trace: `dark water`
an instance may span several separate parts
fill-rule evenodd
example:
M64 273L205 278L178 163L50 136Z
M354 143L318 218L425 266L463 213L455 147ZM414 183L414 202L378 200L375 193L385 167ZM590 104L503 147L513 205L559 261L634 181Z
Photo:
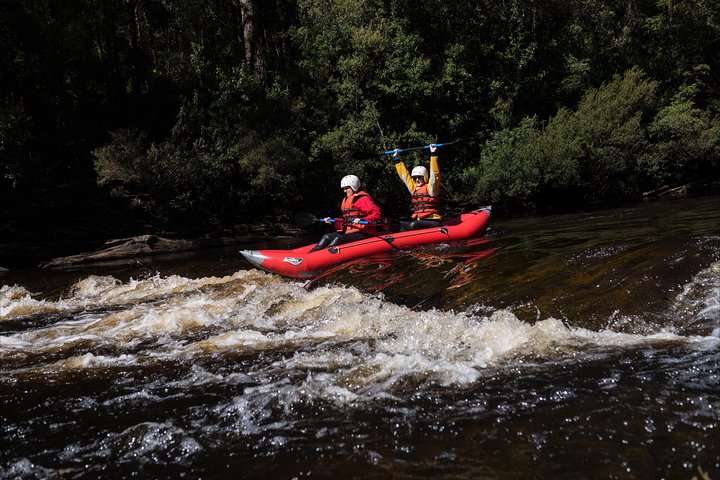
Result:
M377 257L343 266L306 284L253 270L231 249L66 271L18 271L0 276L0 403L0 478L669 478L720 478L720 197L709 197L586 213L492 222L486 238Z

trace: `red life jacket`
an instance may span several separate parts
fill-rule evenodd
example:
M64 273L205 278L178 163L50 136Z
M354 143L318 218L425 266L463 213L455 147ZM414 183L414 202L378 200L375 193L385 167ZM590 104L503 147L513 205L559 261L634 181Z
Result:
M355 219L363 219L367 212L362 212L354 207L356 201L363 197L367 197L372 200L370 196L367 193L361 192L352 195L351 197L344 197L341 204L341 210L343 218L343 233L351 233L360 232L373 233L377 230L374 225L353 225L351 222Z
M411 196L411 207L412 217L418 219L426 218L432 215L439 215L439 200L437 197L433 197L428 194L428 185L424 184L413 192Z

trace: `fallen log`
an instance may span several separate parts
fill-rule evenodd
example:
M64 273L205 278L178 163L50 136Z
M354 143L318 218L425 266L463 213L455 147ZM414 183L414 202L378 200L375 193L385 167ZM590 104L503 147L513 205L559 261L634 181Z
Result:
M239 238L201 238L196 240L176 239L163 238L156 235L142 235L128 238L108 240L98 251L82 253L64 257L56 258L40 264L40 268L59 268L115 261L131 258L145 257L154 255L180 252L240 243L249 243L267 240L267 237L255 236L250 236Z

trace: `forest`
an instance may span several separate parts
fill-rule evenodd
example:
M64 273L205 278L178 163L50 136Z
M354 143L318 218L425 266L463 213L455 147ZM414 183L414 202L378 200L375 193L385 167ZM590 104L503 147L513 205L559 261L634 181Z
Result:
M296 211L337 212L340 195L339 179L349 173L357 174L388 216L406 216L409 198L384 150L460 140L439 150L446 212L492 203L496 211L512 214L643 199L643 193L667 186L717 184L720 175L720 3L715 0L463 0L74 0L2 0L0 14L0 212L7 232L22 217L38 222L101 205L153 224L188 232L265 221L287 221ZM428 163L427 149L405 155L406 164Z

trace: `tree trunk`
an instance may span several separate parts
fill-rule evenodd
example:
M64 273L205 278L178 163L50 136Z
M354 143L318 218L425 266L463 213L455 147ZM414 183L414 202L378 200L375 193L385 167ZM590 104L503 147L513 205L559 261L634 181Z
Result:
M258 34L256 12L257 14L257 6L255 0L239 0L240 5L244 47L245 53L245 61L248 66L253 69L256 77L260 80L264 80L266 76L264 52L263 52L261 36Z

